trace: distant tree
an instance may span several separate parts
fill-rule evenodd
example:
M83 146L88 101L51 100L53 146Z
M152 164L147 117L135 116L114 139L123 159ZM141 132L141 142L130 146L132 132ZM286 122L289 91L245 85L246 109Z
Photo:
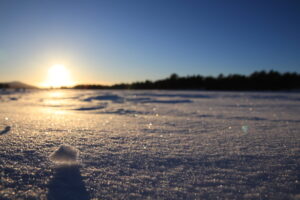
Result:
M73 88L78 89L191 89L214 90L279 90L283 90L300 89L300 75L296 73L286 73L282 74L273 70L267 71L258 71L254 72L248 76L237 74L230 74L226 76L222 74L216 77L210 76L204 77L200 75L196 75L183 77L178 76L176 73L171 74L168 78L154 81L147 80L143 82L136 82L129 84L117 84L112 86L94 85L78 85Z
M9 85L5 83L0 83L0 88L2 89L9 88Z
M172 80L176 80L180 77L175 73L172 73L174 74L171 74L170 79Z

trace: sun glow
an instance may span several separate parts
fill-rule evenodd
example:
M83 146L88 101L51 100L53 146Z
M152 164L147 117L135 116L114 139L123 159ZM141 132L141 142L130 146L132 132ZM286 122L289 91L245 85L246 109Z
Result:
M46 87L53 87L55 88L65 86L70 86L74 84L74 83L71 79L71 78L70 74L68 70L65 66L60 64L58 64L51 66L52 67L48 70L48 74L46 82L43 85Z

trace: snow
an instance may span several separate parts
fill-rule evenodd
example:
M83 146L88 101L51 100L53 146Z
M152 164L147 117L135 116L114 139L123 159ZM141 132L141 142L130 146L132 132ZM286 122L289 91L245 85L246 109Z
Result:
M300 93L281 93L177 91L162 91L156 90L144 91L92 90L41 90L13 91L0 91L0 199L148 199L299 199L300 195L300 114Z
M64 144L62 145L50 155L50 160L56 163L61 164L73 164L77 162L78 152L74 147Z

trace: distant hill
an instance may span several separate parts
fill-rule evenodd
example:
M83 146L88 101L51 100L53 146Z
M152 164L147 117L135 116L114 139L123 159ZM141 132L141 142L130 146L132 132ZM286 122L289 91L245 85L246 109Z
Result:
M13 81L13 82L0 83L0 88L4 88L19 89L37 89L37 87L30 85L17 81Z

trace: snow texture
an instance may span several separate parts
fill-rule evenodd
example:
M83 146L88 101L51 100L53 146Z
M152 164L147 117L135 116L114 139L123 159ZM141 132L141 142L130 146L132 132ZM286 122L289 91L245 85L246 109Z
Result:
M215 92L193 91L161 91L157 90L137 91L100 90L0 90L0 200L18 199L81 200L94 199L290 199L300 199L300 94L289 92Z

